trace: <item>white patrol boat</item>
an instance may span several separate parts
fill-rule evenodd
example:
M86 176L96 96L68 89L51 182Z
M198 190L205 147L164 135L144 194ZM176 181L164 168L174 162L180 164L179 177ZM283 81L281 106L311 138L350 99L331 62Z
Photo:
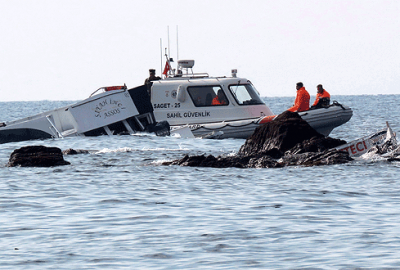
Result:
M156 123L153 113L152 106L149 99L146 86L140 86L129 90L124 86L118 86L114 87L102 87L95 91L89 98L71 105L18 120L0 123L0 143L14 142L38 139L59 138L74 136L93 136L104 135L131 134L140 131L154 132L158 135L168 135L170 131L169 126L167 122Z
M237 70L232 70L232 77L211 77L206 73L193 73L194 60L179 60L177 71L170 69L170 61L167 56L166 69L164 70L165 78L160 80L152 81L149 87L155 116L157 121L168 121L172 130L188 125L196 137L224 138L246 138L250 136L258 125L272 121L275 116L264 102L253 85L248 79L236 77ZM336 127L346 123L352 116L352 110L348 107L335 103L328 108L323 108L300 113L301 117L320 133L326 136Z

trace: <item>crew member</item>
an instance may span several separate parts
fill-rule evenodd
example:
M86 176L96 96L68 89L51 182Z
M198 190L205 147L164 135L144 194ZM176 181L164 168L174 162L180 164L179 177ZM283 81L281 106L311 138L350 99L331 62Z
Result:
M154 81L162 79L158 76L155 76L155 69L149 69L149 77L145 79L144 85L148 86L147 87L147 90L150 96L151 92L152 81Z
M288 111L295 112L300 112L309 110L309 104L310 96L308 92L303 85L303 83L302 82L298 82L296 85L297 93L294 105L290 108L289 107Z
M330 100L330 94L325 90L321 84L320 83L317 87L317 92L316 99L311 108L320 108L329 106Z
M223 90L219 89L221 90L218 90L217 94L212 101L212 105L227 105L227 100L226 102L225 96Z

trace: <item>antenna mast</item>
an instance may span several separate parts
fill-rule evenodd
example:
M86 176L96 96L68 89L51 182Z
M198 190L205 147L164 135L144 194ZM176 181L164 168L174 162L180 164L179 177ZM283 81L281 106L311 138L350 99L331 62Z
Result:
M170 45L169 30L169 26L167 26L168 38L168 57L170 57Z
M160 72L164 71L163 70L163 57L162 53L163 55L162 48L162 40L160 37L160 55L161 59L160 64Z
M177 48L177 58L176 56L178 62L179 60L179 48L178 43L179 45L178 40L178 24L176 27L176 40L177 46L176 44Z

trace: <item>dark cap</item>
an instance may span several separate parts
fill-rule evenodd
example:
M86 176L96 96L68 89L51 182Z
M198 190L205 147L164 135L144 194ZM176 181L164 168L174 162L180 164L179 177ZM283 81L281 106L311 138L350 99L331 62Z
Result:
M155 73L155 69L149 69L150 74L151 73Z
M296 86L303 87L303 83L302 82L298 82L296 85Z

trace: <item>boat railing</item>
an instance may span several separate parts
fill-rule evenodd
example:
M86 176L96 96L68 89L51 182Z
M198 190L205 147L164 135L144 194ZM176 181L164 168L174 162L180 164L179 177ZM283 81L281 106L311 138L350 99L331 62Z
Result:
M46 118L50 124L52 126L50 127L49 128L53 134L58 136L58 138L64 138L61 133L57 128L55 125L54 121L53 123L52 115L47 115ZM55 135L54 137L56 137Z
M127 87L125 83L123 86L115 86L101 87L96 90L91 94L90 95L89 97L91 97L96 94L96 93L100 91L105 92L117 90L127 90Z
M205 78L209 77L209 74L207 73L194 73L190 74L178 74L171 76L170 76L165 79L175 79L173 80L180 79L192 79L201 78Z
M5 124L9 126L14 124L18 124L29 121L34 120L36 120L47 116L49 112L45 112L41 113L31 116L19 119L8 121Z

